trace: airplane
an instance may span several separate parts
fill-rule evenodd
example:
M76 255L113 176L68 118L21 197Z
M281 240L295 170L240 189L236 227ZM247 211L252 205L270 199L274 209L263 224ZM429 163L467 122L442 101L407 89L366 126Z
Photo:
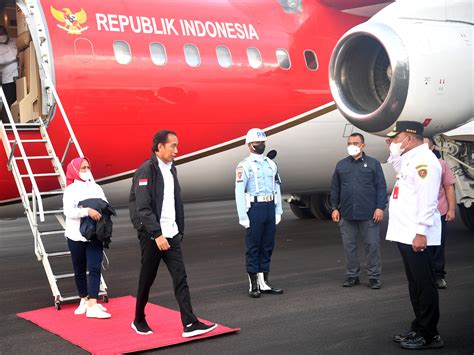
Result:
M16 40L20 55L20 77L17 83L17 100L11 107L13 120L24 123L40 118L47 126L47 132L63 165L81 153L90 158L93 174L114 206L126 206L134 170L151 154L151 138L160 128L176 131L180 140L177 163L185 202L233 198L234 172L238 162L248 154L243 140L249 128L263 128L269 137L268 147L279 152L276 158L291 209L300 218L330 218L329 183L336 162L345 156L346 137L354 132L366 131L367 153L383 162L388 158L388 151L383 136L399 120L411 119L421 121L429 135L444 133L469 121L473 116L472 87L472 31L473 17L469 0L397 1L375 0L315 0L195 1L121 0L102 2L87 0L6 0L4 19ZM438 135L440 148L457 178L457 198L464 223L474 231L473 144L472 131L465 136ZM7 167L13 156L0 154L0 217L16 217L25 213L16 183ZM45 177L37 177L38 190L45 192L58 189L57 182ZM60 204L59 197L43 197L44 206ZM2 144L8 146L7 125L1 124ZM47 167L43 161L29 161L40 169ZM27 154L40 156L39 149L34 147ZM7 9L14 7L14 16L7 17ZM390 175L390 166L385 166L386 173Z

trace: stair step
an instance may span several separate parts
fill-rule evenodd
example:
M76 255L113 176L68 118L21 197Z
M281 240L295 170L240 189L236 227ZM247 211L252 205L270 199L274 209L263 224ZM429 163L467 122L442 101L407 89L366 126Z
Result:
M55 157L51 156L27 156L26 159L29 160L48 159L52 159ZM16 157L13 159L18 160L23 160L23 157Z
M50 253L46 254L48 255L48 258L55 257L60 257L69 256L71 254L70 251L64 251L62 252L58 252Z
M37 128L41 126L43 124L39 123L19 123L14 125L17 128L31 128L35 127ZM4 123L5 128L10 128L13 126L12 124L8 123Z
M53 275L56 280L61 279L69 278L74 277L74 273L67 273L69 274Z
M63 212L63 210L46 210L48 211L43 211L43 214L47 215L56 214L62 214ZM36 213L39 214L39 212Z
M40 173L36 174L31 174L35 177L47 177L56 176L60 176L60 174L58 173ZM27 174L21 174L20 177L25 178L29 177L29 175Z
M24 139L26 140L21 140L22 143L45 143L48 141L45 139ZM9 140L10 143L16 143L16 140Z
M62 189L57 191L53 191L41 192L40 193L41 196L54 195L62 195L63 193ZM30 197L32 196L32 193L27 193L27 196Z
M39 130L39 126L28 127L26 126L17 126L16 129L18 131L23 131L38 132ZM12 132L13 130L13 128L9 127L5 127L5 130L8 132Z
M49 231L39 232L40 235L43 236L59 234L64 234L65 232L64 228L63 230L57 230Z
M60 296L60 300L63 302L68 301L80 299L80 297L76 294L77 295L65 296Z

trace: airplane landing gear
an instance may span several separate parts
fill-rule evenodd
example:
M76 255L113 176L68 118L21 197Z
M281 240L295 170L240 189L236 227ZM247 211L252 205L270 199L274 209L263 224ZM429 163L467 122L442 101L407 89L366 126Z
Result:
M324 220L331 220L331 216L332 210L330 201L330 197L329 193L320 193L318 194L311 195L310 202L310 208L314 216L319 219Z
M469 208L465 207L462 203L458 205L459 209L461 218L465 226L472 231L474 231L474 205L473 205Z
M308 206L309 204L309 200L308 196L302 196L298 199L294 198L294 199L289 198L291 199L288 200L290 207L291 210L296 217L300 219L307 219L314 218L313 214Z
M329 193L317 193L315 194L295 195L291 195L288 201L290 205L290 208L296 217L303 219L315 218L323 220L331 220L331 209Z

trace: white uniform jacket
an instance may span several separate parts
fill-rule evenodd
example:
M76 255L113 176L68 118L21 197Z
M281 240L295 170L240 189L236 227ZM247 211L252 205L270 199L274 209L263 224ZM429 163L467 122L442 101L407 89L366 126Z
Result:
M438 193L441 180L441 167L437 158L429 149L427 144L423 144L402 155L399 161L393 162L397 175L397 181L391 195L389 206L389 222L386 239L410 245L417 234L425 235L427 239L427 246L440 245L441 233L441 224L440 215L437 209L438 201Z

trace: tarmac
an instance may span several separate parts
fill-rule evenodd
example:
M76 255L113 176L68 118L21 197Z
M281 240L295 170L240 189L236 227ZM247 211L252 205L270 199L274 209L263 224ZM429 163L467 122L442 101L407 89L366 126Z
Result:
M395 244L384 240L387 221L383 220L381 229L382 277L383 287L379 290L369 290L365 269L364 245L360 243L359 252L362 272L360 285L350 288L340 287L344 279L344 257L338 225L329 221L296 219L285 202L283 219L277 230L277 241L272 260L270 282L286 291L281 296L263 295L259 300L247 297L248 281L245 271L244 229L238 224L234 201L186 204L186 231L182 245L194 311L198 316L232 327L241 327L241 332L147 352L169 354L250 354L407 354L411 351L402 349L390 339L394 333L407 330L414 316L409 299L406 279L400 255ZM53 298L41 263L37 261L33 249L33 238L25 217L14 220L0 220L0 251L1 299L0 354L86 354L84 350L16 316L20 312L53 306ZM449 227L446 250L448 289L439 291L441 316L438 329L447 344L443 349L421 352L425 354L474 354L474 234L465 227L458 217ZM138 240L129 220L127 209L120 209L114 221L114 234L109 252L110 268L104 274L110 298L136 294L140 259ZM170 277L165 266L161 266L150 296L150 302L177 310ZM59 236L47 246L57 250L65 247L64 239ZM64 260L63 268L70 269L70 260Z

